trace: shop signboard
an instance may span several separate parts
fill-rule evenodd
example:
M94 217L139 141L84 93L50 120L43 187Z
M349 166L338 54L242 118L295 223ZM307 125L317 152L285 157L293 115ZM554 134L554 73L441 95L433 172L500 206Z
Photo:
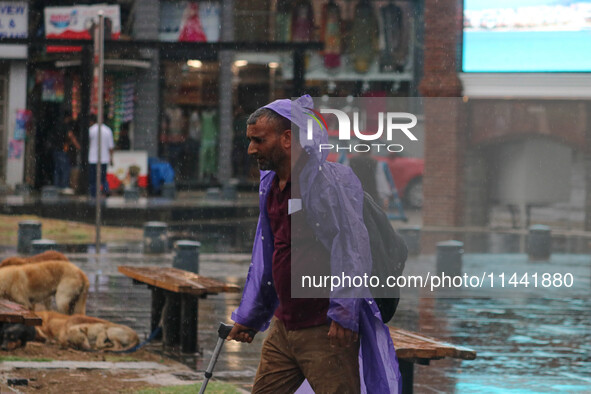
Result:
M552 72L585 73L591 71L591 1L587 0L556 1L552 0L464 0L463 58L463 71L467 73L483 73Z
M115 190L123 188L138 187L144 188L147 187L148 175L148 155L147 151L115 151L113 154L113 166L109 165L107 171L107 179L110 190Z
M95 4L97 5L80 5L65 7L46 7L44 10L45 34L47 39L75 39L88 40L92 39L94 25L98 23L98 13L101 9L104 13L105 29L105 39L118 39L121 33L120 10L119 5ZM61 47L48 47L47 52L66 52L79 51L81 47Z
M15 2L11 1L0 1L0 38L26 38L28 30L28 6L26 1Z

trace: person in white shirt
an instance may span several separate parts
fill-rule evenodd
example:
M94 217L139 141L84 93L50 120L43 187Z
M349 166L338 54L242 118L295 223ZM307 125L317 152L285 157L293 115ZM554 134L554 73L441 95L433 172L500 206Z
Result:
M99 149L98 142L98 133L99 127L96 115L92 114L90 116L90 123L92 124L89 129L89 148L88 152L89 174L89 192L91 197L96 197L96 175L98 160L98 153ZM110 193L106 177L107 169L107 163L113 165L113 153L114 147L113 132L104 122L101 126L101 181L103 193L108 196Z

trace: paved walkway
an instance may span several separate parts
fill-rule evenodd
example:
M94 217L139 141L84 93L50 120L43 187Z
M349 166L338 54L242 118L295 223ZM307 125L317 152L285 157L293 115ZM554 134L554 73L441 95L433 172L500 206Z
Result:
M96 361L51 361L45 362L23 361L3 361L0 365L0 371L16 369L26 369L30 368L35 369L102 369L107 370L112 369L135 370L166 371L172 370L172 367L154 362L118 362Z
M464 266L468 272L476 272L490 265L513 270L549 269L558 265L576 270L577 277L586 280L587 286L578 286L569 293L555 293L549 289L532 297L523 291L514 296L499 292L496 297L443 299L404 296L392 324L474 349L479 353L474 361L445 360L432 362L431 366L417 366L415 374L416 392L454 392L458 393L522 391L533 392L591 392L591 344L591 302L589 282L591 259L588 255L556 255L548 262L533 266L522 253L468 254L464 256ZM116 265L172 265L172 254L143 256L140 245L110 245L99 255L92 253L68 254L69 258L88 274L91 284L86 313L134 327L142 339L149 334L150 292L146 286L133 284L131 280L117 273ZM199 376L208 364L217 338L219 321L230 322L230 314L239 304L240 294L218 294L199 301L199 354L184 356L180 360ZM265 333L256 336L253 345L226 342L214 373L215 378L237 384L248 391L256 372ZM202 254L200 264L202 274L242 286L248 271L249 254ZM416 267L434 264L434 255L409 258L407 265L409 274ZM15 253L10 249L0 254L0 259ZM157 344L150 349L162 351Z

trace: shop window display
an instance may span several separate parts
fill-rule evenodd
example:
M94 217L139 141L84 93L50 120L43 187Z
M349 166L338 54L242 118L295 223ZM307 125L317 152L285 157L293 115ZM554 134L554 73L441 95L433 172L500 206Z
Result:
M169 1L162 1L160 5L161 14L159 32L159 38L163 41L194 42L218 42L220 34L220 3L213 1Z
M317 2L301 0L295 2L277 1L274 10L274 16L271 20L270 35L269 39L281 42L295 42L322 41L325 47L322 53L309 55L306 61L307 70L306 79L350 79L363 78L367 80L385 78L394 74L403 74L407 79L412 78L412 45L415 11L413 2L403 1L374 1L366 0L352 1L332 0Z
M247 114L256 101L262 104L276 98L289 96L294 88L293 68L294 54L292 50L264 52L263 42L273 41L289 43L324 42L324 51L305 51L305 91L315 96L327 95L358 96L379 94L407 96L411 94L410 85L414 82L413 60L415 4L409 1L332 0L314 1L305 0L289 1L282 0L266 1L235 1L234 15L236 40L256 42L262 45L256 53L236 52L233 70L234 110L241 106ZM176 171L176 180L203 183L215 181L216 166L219 158L215 148L219 145L219 131L214 132L207 142L204 127L210 114L214 120L218 108L219 64L214 61L187 58L175 61L162 60L162 84L159 139L159 157L170 162ZM220 16L219 2L211 1L201 2L181 1L166 1L161 3L160 39L164 41L214 41L218 39L209 22ZM191 20L196 21L200 38L188 39L184 31ZM233 164L233 176L247 180L249 171L243 174L235 170L241 166Z
M216 62L201 62L196 60L188 62L191 66L184 62L165 62L164 67L164 79L163 102L165 106L162 115L160 135L160 156L171 164L175 172L175 176L178 181L198 181L207 183L215 180L217 169L218 126L217 107L218 103L217 88L219 70Z

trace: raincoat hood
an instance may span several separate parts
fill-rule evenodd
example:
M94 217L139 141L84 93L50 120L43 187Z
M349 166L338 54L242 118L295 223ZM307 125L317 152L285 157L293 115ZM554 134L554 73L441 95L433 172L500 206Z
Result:
M318 119L319 115L314 110L314 103L312 97L306 94L294 100L286 99L275 100L263 107L270 109L289 120L299 128L299 140L300 144L310 157L314 157L319 165L324 162L329 154L328 150L320 151L320 144L328 144L328 134L326 129ZM311 139L308 140L310 128L312 130Z

